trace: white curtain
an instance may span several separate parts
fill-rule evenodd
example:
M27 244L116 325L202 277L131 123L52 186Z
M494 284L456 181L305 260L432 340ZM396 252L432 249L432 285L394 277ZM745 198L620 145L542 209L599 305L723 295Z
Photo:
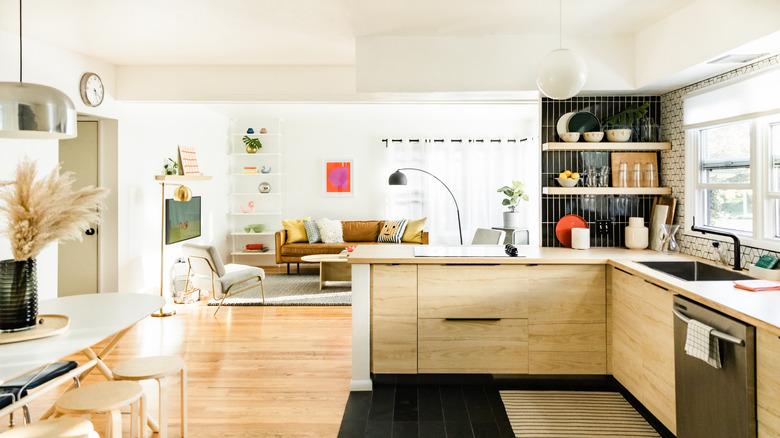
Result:
M414 142L390 143L388 154L388 174L399 168L410 167L423 169L437 176L451 189L460 208L464 244L470 244L476 228L502 227L502 212L506 210L501 204L502 196L496 191L499 187L511 184L512 180L522 180L533 202L521 202L517 209L524 214L525 224L535 233L537 220L538 176L539 144L531 138L524 142L490 142L487 137L483 143L471 141L453 142L446 138L444 142ZM408 178L407 186L388 186L388 218L412 218L427 217L431 244L459 244L455 204L447 191L434 177L412 170L402 171Z

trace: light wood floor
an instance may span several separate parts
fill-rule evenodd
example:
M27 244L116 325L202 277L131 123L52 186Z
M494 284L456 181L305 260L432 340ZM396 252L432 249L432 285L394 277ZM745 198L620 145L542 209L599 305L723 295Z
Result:
M184 357L189 367L189 431L191 437L336 437L349 391L351 359L351 307L223 307L216 319L212 317L214 308L203 305L177 306L178 315L167 318L147 318L128 333L107 361L109 365L128 357L162 354L176 354ZM178 392L175 388L170 391L170 437L179 437ZM53 394L32 404L33 416L40 415L58 395ZM0 430L7 429L7 418L1 418ZM86 382L102 378L93 373ZM156 412L156 402L152 400L151 412ZM95 420L96 426L102 427L102 420ZM125 436L130 435L126 425Z

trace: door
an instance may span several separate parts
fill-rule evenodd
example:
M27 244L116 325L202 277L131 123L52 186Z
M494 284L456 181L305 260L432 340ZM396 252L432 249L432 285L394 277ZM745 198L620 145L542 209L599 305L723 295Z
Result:
M58 253L58 293L59 297L81 294L98 293L98 239L97 226L89 230L85 230L83 242L72 241L59 244ZM79 121L78 126L78 136L73 139L59 141L59 156L63 172L68 171L75 173L76 182L73 188L79 188L89 185L98 186L98 121Z

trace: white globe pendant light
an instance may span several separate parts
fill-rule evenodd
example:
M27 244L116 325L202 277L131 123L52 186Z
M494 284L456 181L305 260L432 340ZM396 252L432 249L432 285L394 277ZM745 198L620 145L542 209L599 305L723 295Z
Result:
M562 47L562 0L559 0L559 48L547 54L540 64L537 77L537 87L547 97L558 100L568 99L579 93L584 86L587 79L587 65L581 57L572 51Z

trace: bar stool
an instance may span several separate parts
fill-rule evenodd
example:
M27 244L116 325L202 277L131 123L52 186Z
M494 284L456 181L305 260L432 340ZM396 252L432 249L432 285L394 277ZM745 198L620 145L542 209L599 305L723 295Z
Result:
M92 423L88 420L84 418L72 417L61 417L59 418L46 420L15 428L0 434L0 438L99 438L99 436L94 430Z
M78 416L108 413L107 427L105 437L110 438L122 438L122 425L121 408L131 406L131 437L139 436L143 438L146 422L146 402L143 389L139 383L123 381L106 381L83 386L65 393L55 403L55 411L57 415L71 415Z
M166 389L169 385L171 379L178 373L180 380L181 414L180 437L187 437L187 376L186 363L178 356L150 356L136 358L120 363L112 368L113 377L117 380L128 380L132 381L151 380L157 380L159 391L159 438L167 438L167 412Z

